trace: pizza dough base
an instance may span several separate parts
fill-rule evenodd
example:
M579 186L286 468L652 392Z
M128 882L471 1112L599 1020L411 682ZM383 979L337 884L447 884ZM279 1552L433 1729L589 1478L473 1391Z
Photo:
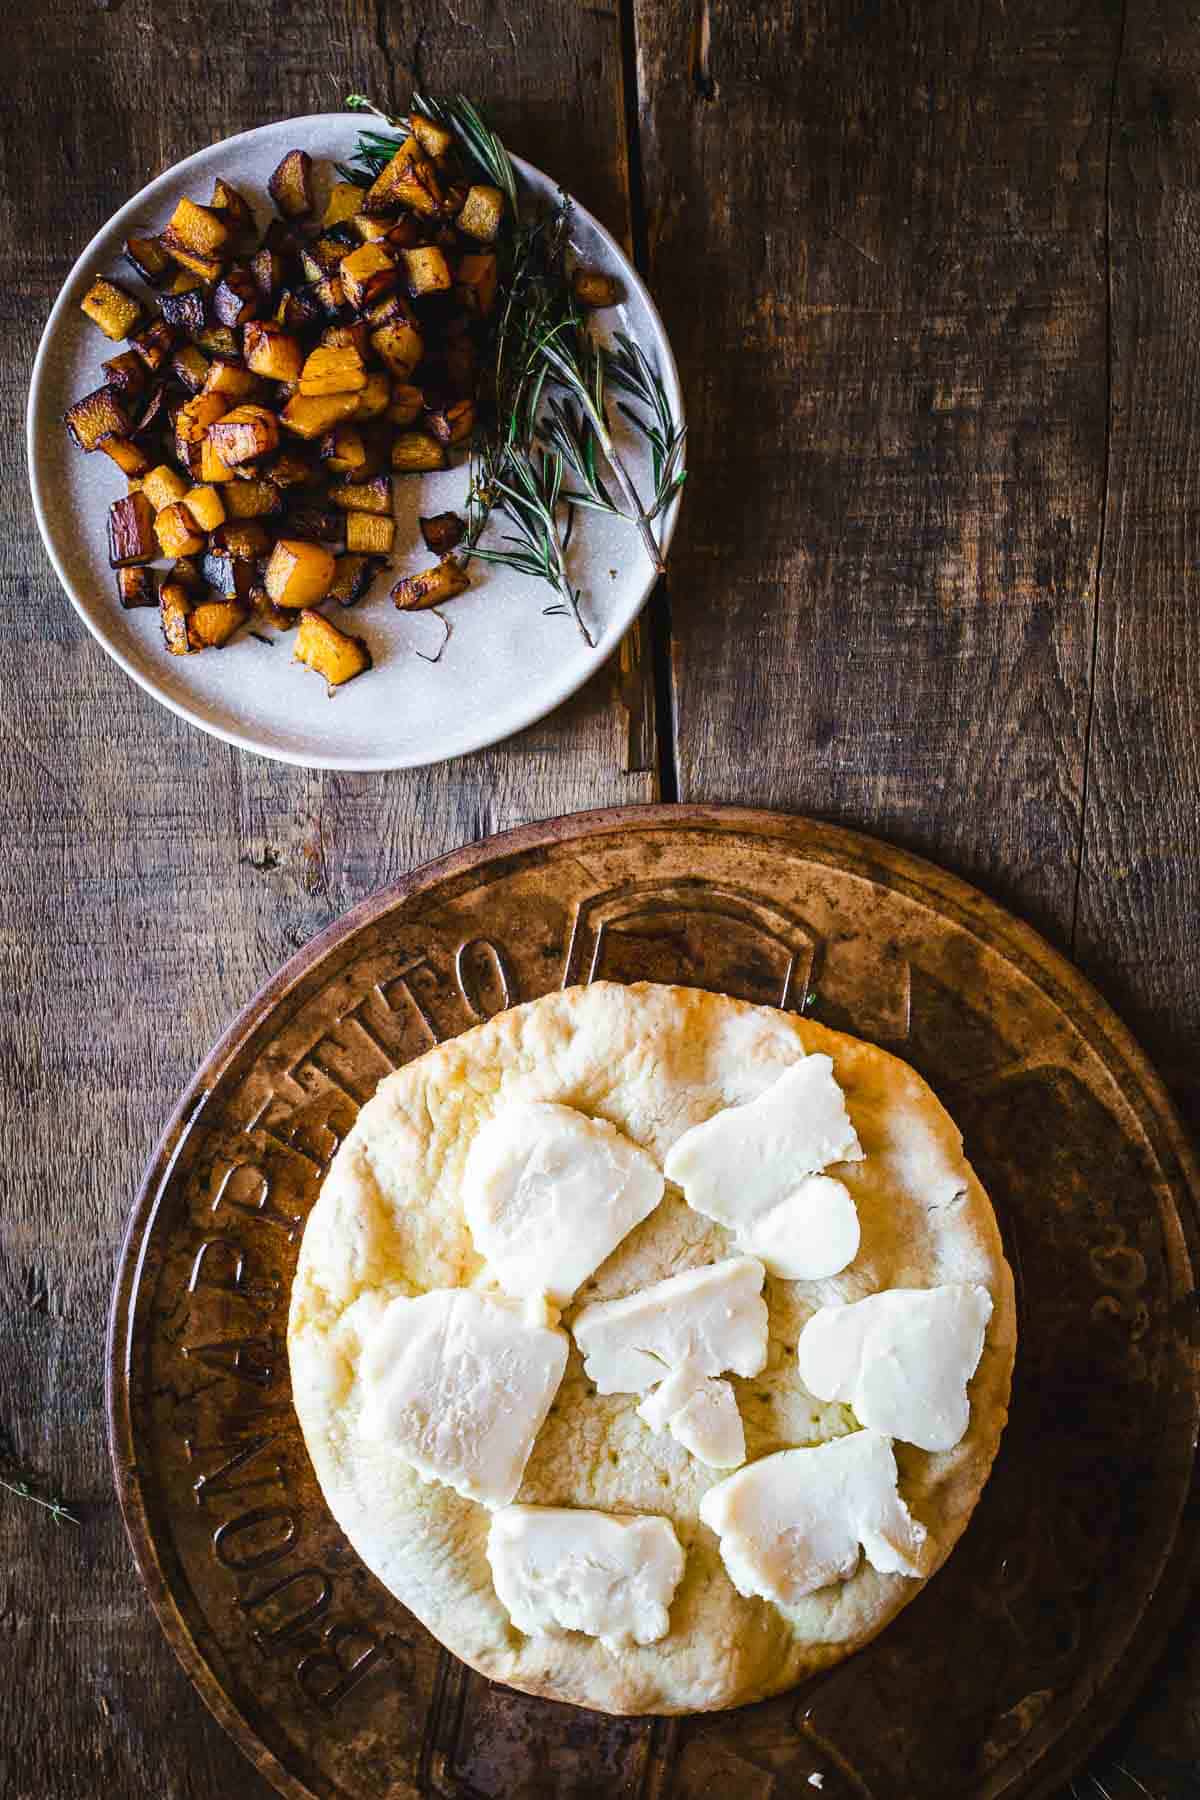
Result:
M829 1053L867 1159L836 1168L858 1205L863 1237L858 1257L839 1277L812 1283L766 1278L770 1360L760 1377L733 1380L745 1425L748 1461L785 1447L821 1442L856 1427L848 1407L814 1401L796 1375L797 1334L816 1306L896 1287L982 1281L995 1301L982 1359L971 1385L971 1427L954 1450L934 1455L896 1444L903 1498L931 1535L931 1575L965 1529L995 1456L1007 1412L1016 1336L1013 1286L992 1207L962 1152L960 1133L928 1087L908 1065L871 1045L790 1014L683 987L594 983L522 1005L436 1048L384 1081L338 1152L305 1230L291 1301L289 1343L294 1399L309 1452L328 1506L365 1563L446 1647L483 1674L527 1692L612 1713L676 1713L732 1707L776 1694L868 1642L919 1592L923 1582L878 1574L864 1560L854 1577L786 1608L738 1595L724 1571L715 1536L699 1522L699 1498L722 1474L695 1461L668 1433L654 1434L637 1416L638 1395L596 1395L573 1342L566 1374L526 1469L519 1502L660 1514L672 1520L687 1558L664 1640L616 1654L586 1635L526 1636L515 1630L494 1591L485 1550L490 1514L443 1485L423 1483L396 1454L363 1432L357 1369L362 1333L391 1297L475 1282L481 1270L457 1195L471 1137L496 1109L516 1099L553 1099L612 1122L659 1162L684 1129L758 1094L803 1053ZM664 1200L581 1289L562 1321L589 1300L612 1298L732 1253L732 1235L691 1210L670 1183Z

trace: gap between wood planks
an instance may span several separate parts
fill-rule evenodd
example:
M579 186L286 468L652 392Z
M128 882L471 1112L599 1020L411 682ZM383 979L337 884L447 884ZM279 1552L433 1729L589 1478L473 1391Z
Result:
M659 801L674 803L679 795L676 731L671 667L672 627L668 576L662 576L656 584L646 611L654 699L657 793ZM637 54L635 0L619 0L619 18L631 244L634 264L643 277L649 277L649 248L640 136L638 59Z
M1073 959L1077 952L1078 920L1084 855L1099 639L1103 572L1107 533L1113 410L1113 311L1111 182L1114 138L1121 65L1125 41L1129 0L1123 0L1120 16L1110 84L1105 157L1104 198L1106 405L1101 497L1093 604L1092 636L1079 813L1076 866L1068 949Z

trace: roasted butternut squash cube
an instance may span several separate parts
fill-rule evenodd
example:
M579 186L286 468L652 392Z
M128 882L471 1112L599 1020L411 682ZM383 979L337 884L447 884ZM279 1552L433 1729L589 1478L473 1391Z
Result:
M166 320L160 318L153 321L130 340L132 347L147 368L153 373L162 368L173 351L177 340L175 331Z
M183 557L175 560L166 578L181 585L191 597L193 601L204 596L205 585L200 569L194 557Z
M229 227L232 235L241 237L253 234L255 230L255 222L252 210L242 194L219 176L215 181L209 208L218 214Z
M265 244L251 259L251 270L257 287L264 300L269 301L282 284L284 276L284 264L282 254Z
M400 251L408 292L415 298L436 292L449 291L453 285L451 275L443 252L437 245L428 245Z
M257 519L275 516L282 511L282 492L273 479L256 478L247 480L235 480L228 485L222 496L226 517L235 520Z
M438 441L449 446L455 446L467 440L471 435L474 429L476 415L474 401L463 399L447 407L433 410L428 414L427 425L430 432Z
M485 184L475 184L469 188L463 205L457 216L456 223L460 231L484 243L491 243L497 238L503 219L506 199L499 188Z
M268 190L280 212L289 219L304 218L313 211L313 199L311 179L312 160L304 150L296 148L288 152L269 178Z
M409 116L409 125L412 133L428 156L436 160L447 155L454 145L454 136L451 130L420 112L414 111Z
M189 556L205 548L205 534L198 527L186 507L181 502L168 505L157 514L154 527L162 553L169 557Z
M395 219L385 212L378 216L359 211L349 222L350 229L364 242L381 242L387 240Z
M321 440L320 453L323 464L330 474L342 477L362 475L368 468L369 454L360 428L356 424L344 423L337 426Z
M284 428L302 439L311 440L321 437L336 424L356 414L358 396L352 392L342 392L319 396L306 396L298 394L289 400L280 415L280 422Z
M285 449L263 472L280 489L287 490L312 484L319 479L319 472L303 457L293 450Z
M342 224L359 212L365 190L357 184L346 181L339 181L332 185L321 225L326 229Z
M344 544L346 515L335 508L324 506L316 501L307 502L302 498L289 507L282 529L288 537L319 543L325 543Z
M180 249L205 258L215 257L228 242L230 231L228 224L213 210L184 197L179 201L162 236L162 240L169 253L173 255Z
M116 568L152 561L158 553L154 511L144 492L136 491L110 503L108 515L109 566Z
M399 272L395 259L381 244L365 243L345 256L340 263L339 274L346 300L357 310L361 311L375 303L398 284Z
M382 371L371 371L365 384L356 397L357 403L351 417L356 423L364 423L382 416L387 411L390 399L391 385L387 374Z
M166 295L177 296L201 290L205 285L200 276L172 261L173 275L163 285Z
M140 301L115 282L97 277L81 303L81 309L99 328L108 339L116 341L130 337L143 318L143 309Z
M272 543L271 533L257 520L235 520L231 518L212 535L209 548L212 552L226 553L237 559L252 561L266 555Z
M187 586L172 576L162 583L159 594L160 623L167 650L173 655L186 655L193 649L188 630L188 620L192 605L192 596Z
M463 567L453 556L445 556L433 568L402 579L392 588L392 600L399 610L417 610L437 605L460 595L469 588L470 583Z
M447 453L444 447L427 433L420 431L398 432L393 444L391 458L393 469L399 472L408 473L426 472L448 467Z
M384 168L362 201L362 211L368 214L384 213L403 207L426 218L437 216L443 211L444 197L435 167L423 150L414 135L403 142L393 158Z
M572 274L571 283L576 300L583 306L592 309L606 308L617 304L621 297L621 288L614 278L599 272L576 267Z
M326 598L335 600L343 607L348 607L356 603L368 593L377 571L381 565L373 557L363 554L348 554L337 557L335 578Z
M236 480L235 471L221 457L216 447L206 435L200 442L198 448L198 467L197 471L200 481L204 484L227 484Z
M372 667L372 659L364 639L342 632L321 614L310 610L303 610L293 658L324 677L331 691Z
M121 606L126 610L158 606L158 596L153 571L146 565L120 567L116 572L117 590Z
M206 324L206 304L202 290L197 286L178 294L164 293L160 299L161 315L179 336L194 338L204 331Z
M226 509L217 487L211 484L202 484L189 489L185 494L182 502L200 530L206 533L216 530L226 520Z
M302 539L280 538L275 545L264 573L264 582L268 595L275 604L292 610L314 606L327 595L336 573L335 558L323 545Z
M203 577L209 588L215 590L223 600L244 600L255 583L257 576L256 566L252 560L237 557L227 550L210 549L203 558Z
M222 460L233 468L271 453L278 447L279 429L276 416L265 407L254 405L243 405L226 414L209 427L208 435Z
M197 465L201 457L201 446L210 427L224 416L228 409L227 402L220 394L202 393L185 402L175 415L175 442L176 460L191 471L194 451Z
M146 475L143 482L143 491L157 513L167 506L182 501L190 485L176 469L165 463L152 468Z
M188 618L188 634L192 649L221 647L227 644L249 615L249 609L236 600L235 599L206 600L195 605Z
M345 540L347 552L383 556L391 554L395 531L395 520L390 514L385 517L373 512L349 511L347 515Z
M196 334L195 343L208 355L231 361L239 360L241 351L240 334L227 326L218 324L207 326L203 332Z
M465 254L459 261L455 289L456 297L468 312L484 318L493 310L498 290L498 266L495 254L490 252Z
M399 381L406 382L423 358L425 347L421 334L409 323L399 320L380 326L370 334L371 347L392 376Z
M391 478L385 474L366 481L343 481L330 488L328 498L333 505L347 512L362 512L391 517L393 509L393 491Z
M168 276L173 266L171 260L157 237L131 237L125 241L123 249L124 256L136 273L150 285L156 285Z
M209 361L195 345L189 344L176 351L171 360L171 370L177 380L193 394L200 392L206 386L210 365Z
M464 536L466 527L462 518L451 510L437 515L419 517L419 527L427 548L436 555L442 556L456 547Z
M424 404L422 390L414 385L398 382L392 386L391 399L387 416L393 423L403 426L414 422L422 415Z
M98 448L106 454L126 476L135 479L143 476L150 467L150 460L139 446L129 438L111 434L100 439Z
M130 400L143 393L146 381L146 368L133 350L127 350L101 364L107 385Z
M249 266L235 266L227 270L212 296L212 310L218 322L233 329L237 329L256 316L262 306L262 298Z
M300 394L304 397L318 397L360 391L366 384L367 377L361 353L353 346L338 348L320 346L311 352L304 363L300 378Z
M367 322L362 320L351 323L338 323L325 326L321 333L320 342L321 346L331 348L344 348L351 347L357 350L365 363L369 355L370 341L370 328Z
M304 354L300 341L281 325L270 321L251 321L244 327L243 344L246 365L255 375L286 382L299 379L304 360Z
M218 358L211 363L204 384L204 391L218 394L232 402L245 401L262 391L260 378L240 363Z
M172 259L197 278L205 286L213 286L220 280L224 265L220 256L210 256L190 250L169 241L164 233L164 242ZM195 283L181 284L179 291L184 291Z
M290 630L295 628L300 614L289 612L272 602L261 584L256 584L250 590L247 598L253 614L258 619L280 630Z

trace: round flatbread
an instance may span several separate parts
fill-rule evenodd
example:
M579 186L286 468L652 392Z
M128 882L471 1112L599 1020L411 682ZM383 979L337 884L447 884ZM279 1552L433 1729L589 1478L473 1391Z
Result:
M318 1480L335 1517L370 1570L453 1652L485 1675L529 1692L614 1713L671 1713L729 1707L773 1695L862 1646L918 1593L922 1581L876 1572L864 1559L853 1576L788 1607L740 1596L725 1572L715 1535L699 1521L700 1498L723 1474L697 1461L667 1432L655 1433L637 1416L638 1395L595 1393L573 1341L566 1374L528 1463L518 1502L661 1515L672 1521L687 1558L664 1639L617 1653L585 1634L522 1635L497 1597L486 1552L490 1512L441 1484L427 1483L364 1427L359 1365L363 1336L391 1298L479 1282L482 1270L459 1199L463 1167L475 1133L500 1108L517 1099L556 1100L616 1126L661 1164L678 1136L723 1108L752 1100L805 1053L829 1053L866 1158L837 1168L859 1208L862 1244L851 1266L835 1278L805 1283L766 1277L770 1360L760 1377L734 1380L751 1460L787 1447L818 1444L857 1427L848 1407L815 1401L797 1376L796 1340L815 1307L894 1288L982 1282L995 1302L981 1360L970 1386L970 1429L951 1451L933 1454L896 1444L902 1498L930 1535L932 1574L963 1532L991 1467L1006 1418L1016 1334L1012 1280L989 1199L963 1155L959 1130L914 1070L879 1048L790 1014L683 987L593 983L520 1006L436 1048L384 1081L338 1152L307 1225L290 1305L289 1344L295 1402ZM669 1183L664 1199L581 1288L562 1323L589 1301L612 1299L735 1252L729 1232L695 1212Z

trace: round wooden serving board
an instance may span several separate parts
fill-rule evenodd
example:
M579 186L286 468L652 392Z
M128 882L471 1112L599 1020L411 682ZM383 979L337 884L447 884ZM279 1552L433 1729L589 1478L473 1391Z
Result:
M385 1800L424 1794L506 1800L773 1800L820 1791L824 1800L986 1800L1051 1793L1114 1719L1161 1642L1194 1548L1179 1522L1192 1471L1199 1393L1192 1342L1197 1173L1156 1076L1097 994L1033 933L960 882L889 846L809 821L734 809L678 807L599 812L527 828L450 856L360 906L291 961L244 1012L185 1093L150 1168L133 1213L113 1299L108 1377L115 1475L136 1557L169 1639L211 1708L282 1794ZM509 1004L599 977L688 983L798 1010L897 1050L924 1074L954 1115L998 1212L1018 1284L1021 1332L1012 1417L983 1503L946 1568L875 1644L829 1674L762 1706L680 1720L613 1719L520 1696L466 1671L364 1570L323 1506L291 1408L284 1337L290 1283L303 1223L336 1146L384 1073Z

